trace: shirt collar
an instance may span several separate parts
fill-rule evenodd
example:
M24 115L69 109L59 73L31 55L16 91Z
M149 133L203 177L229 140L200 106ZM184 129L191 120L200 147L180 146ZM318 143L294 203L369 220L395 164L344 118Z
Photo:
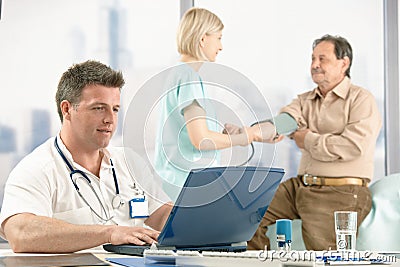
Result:
M60 133L59 133L56 138L56 141L58 146L66 158L69 162L74 163L73 160L73 158L71 154L68 149L67 149L60 136Z
M101 151L103 154L102 163L102 167L108 168L112 168L110 160L111 158L110 152L105 148L104 147Z
M350 79L346 76L345 77L332 91L339 97L343 99L345 99L349 91L350 87L350 83L351 83Z
M81 166L74 161L72 155L68 149L67 149L62 140L59 133L56 138L57 138L57 143L60 149L65 156L71 164L80 166L81 168ZM112 168L110 161L111 156L109 151L105 148L104 147L101 151L103 155L101 166L103 168Z
M346 76L336 87L332 89L332 92L342 99L345 99L349 91L351 80ZM323 97L318 87L316 87L309 95L307 98L310 99L314 99L318 96L322 98Z

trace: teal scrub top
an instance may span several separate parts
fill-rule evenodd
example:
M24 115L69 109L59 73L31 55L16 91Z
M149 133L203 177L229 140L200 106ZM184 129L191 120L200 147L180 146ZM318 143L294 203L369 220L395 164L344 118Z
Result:
M195 100L206 112L208 129L217 132L223 130L218 125L214 108L210 100L207 95L206 87L198 73L187 64L184 63L177 66L172 69L165 84L165 92L161 99L161 109L155 147L155 169L157 173L163 180L163 187L166 193L170 196L172 200L175 200L189 173L193 169L217 166L220 158L220 152L216 150L201 151L195 148L190 141L183 112L185 107L190 106Z

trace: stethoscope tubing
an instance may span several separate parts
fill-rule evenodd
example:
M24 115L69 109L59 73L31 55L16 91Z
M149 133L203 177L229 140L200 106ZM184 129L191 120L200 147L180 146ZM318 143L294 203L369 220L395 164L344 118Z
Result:
M56 136L54 143L54 145L58 153L66 164L70 171L69 175L72 183L78 194L85 203L98 218L105 222L110 221L113 217L108 215L106 209L95 190L88 176L83 171L73 168L73 167L59 147ZM101 208L106 216L106 218L104 218L97 213L91 206L82 194L76 182L74 181L73 176L74 174L78 174L82 176L86 180L94 194L95 194L96 198L100 204ZM114 205L114 200L113 198L112 204L114 209L121 207L125 203L122 199L119 194L119 189L118 182L116 174L112 160L110 158L110 163L112 167L112 170L115 187L116 192L116 196L113 197L116 198L120 198L115 208Z

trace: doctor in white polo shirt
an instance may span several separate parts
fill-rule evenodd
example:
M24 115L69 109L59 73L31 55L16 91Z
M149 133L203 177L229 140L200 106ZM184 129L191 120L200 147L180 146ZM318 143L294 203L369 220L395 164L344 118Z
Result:
M107 243L118 244L130 243L137 244L154 243L171 210L171 206L167 197L154 181L151 172L141 158L132 151L107 146L117 127L117 116L120 105L120 90L124 83L122 74L101 63L94 61L87 61L72 67L61 76L56 96L57 106L62 125L59 135L48 140L23 159L10 174L6 184L0 219L1 226L0 235L9 241L12 249L16 252L66 253L94 247Z

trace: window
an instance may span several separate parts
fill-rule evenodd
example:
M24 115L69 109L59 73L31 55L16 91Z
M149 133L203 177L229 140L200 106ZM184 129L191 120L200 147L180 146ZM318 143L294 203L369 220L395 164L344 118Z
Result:
M15 0L3 2L0 26L0 77L3 100L0 111L0 197L9 172L19 160L46 139L57 134L60 125L54 100L57 83L62 73L72 64L89 59L99 60L123 71L126 81L123 93L122 109L128 105L135 92L147 79L169 66L175 65L178 59L175 42L175 36L180 14L179 1L173 0L134 1L62 0ZM352 70L352 81L374 93L383 118L383 33L382 2L373 0L311 0L307 1L287 0L247 0L196 0L194 5L207 8L216 13L224 23L223 41L224 49L216 61L232 68L251 79L268 101L274 115L282 106L290 102L297 94L313 88L313 84L309 74L312 41L326 33L343 35L353 45L354 55ZM271 145L257 145L255 159L260 156L265 162L274 157L274 166L285 168L287 178L296 175L299 153L289 139L277 144L276 152ZM383 177L385 152L382 133L378 140L375 158L375 177ZM121 144L121 127L112 141L116 144ZM256 97L251 104L258 113L266 107L258 106ZM262 149L268 153L259 154Z
M73 64L90 59L98 60L123 71L126 81L124 89L123 107L129 104L130 97L143 82L160 70L176 62L178 54L175 47L175 34L179 19L179 2L172 0L140 1L107 1L89 0L85 1L73 0L66 1L42 0L36 1L15 0L4 2L0 24L0 76L3 99L0 111L0 202L2 198L4 184L11 170L19 160L48 138L57 134L60 124L54 99L58 81L64 71ZM118 144L121 142L121 128L112 141Z

